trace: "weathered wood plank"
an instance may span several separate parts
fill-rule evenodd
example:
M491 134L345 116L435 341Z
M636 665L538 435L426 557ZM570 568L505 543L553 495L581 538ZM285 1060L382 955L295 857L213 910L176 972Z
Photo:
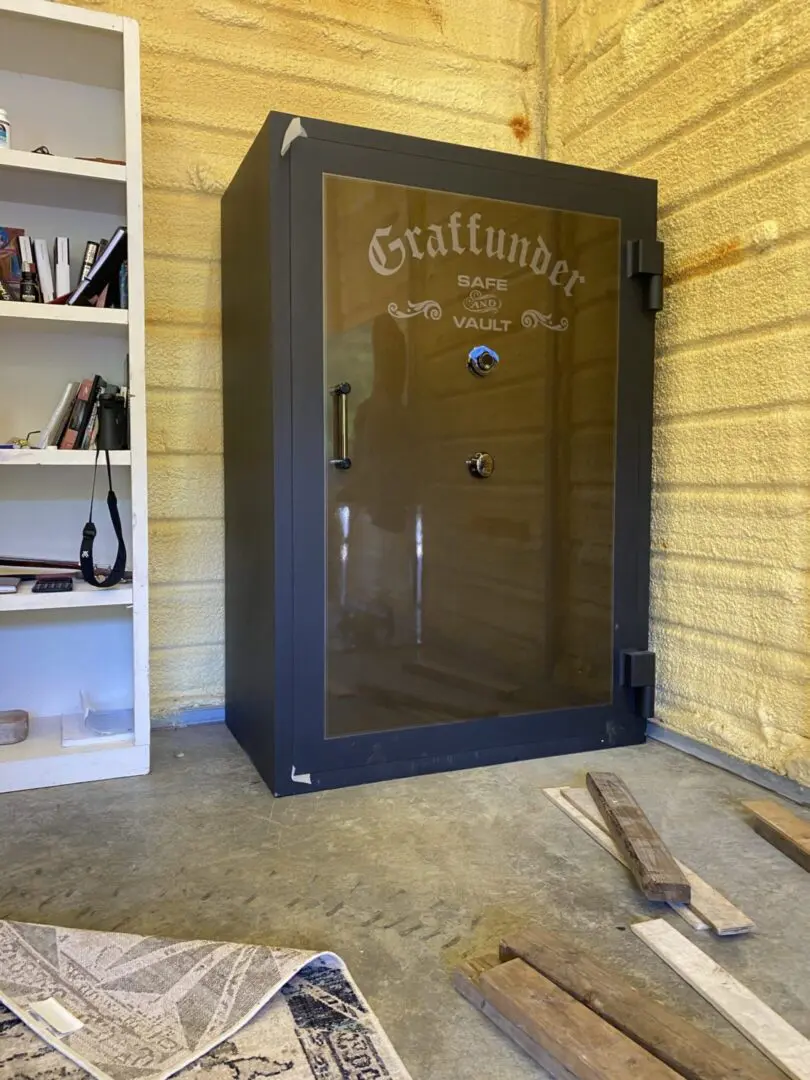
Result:
M629 870L629 864L602 824L594 822L567 798L563 793L566 789L554 788L545 788L542 793L618 861ZM688 905L677 903L670 903L670 907L678 914L695 930L704 931L709 929L709 925L692 912Z
M691 890L689 883L672 856L623 781L614 773L594 772L586 774L586 782L613 839L625 857L644 895L651 900L690 904Z
M501 1031L534 1060L555 1080L579 1080L576 1076L563 1066L517 1026L502 1016L494 1006L484 998L479 983L481 974L499 963L498 955L494 953L490 955L473 957L462 963L453 975L453 984L462 996L481 1012Z
M720 936L728 936L746 933L756 929L753 921L681 861L676 859L677 864L690 884L691 890L691 900L689 907L699 918L703 920ZM560 790L565 798L597 825L601 825L602 820L595 802L586 789L565 787Z
M483 996L498 1012L546 1050L579 1080L677 1080L677 1075L671 1069L520 959L514 959L483 972L478 980Z
M512 933L500 944L501 961L520 958L688 1080L784 1080L783 1073L755 1051L740 1052L698 1028L668 1007L643 994L614 969L603 967L585 950L569 940L534 927L521 932Z
M747 988L664 920L650 920L632 925L633 932L725 1017L732 1024L793 1080L810 1080L810 1042Z
M755 816L754 829L774 846L804 869L810 872L810 822L797 816L790 811L771 800L755 800L743 802L743 806Z

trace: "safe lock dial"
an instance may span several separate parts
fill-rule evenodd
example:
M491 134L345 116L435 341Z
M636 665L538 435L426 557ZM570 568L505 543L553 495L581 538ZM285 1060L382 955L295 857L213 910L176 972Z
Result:
M490 454L483 452L479 452L472 455L466 462L470 472L474 477L486 479L490 477L494 470L494 459Z
M497 352L487 346L475 346L468 354L467 365L469 371L479 377L483 377L489 374L500 363L500 358Z

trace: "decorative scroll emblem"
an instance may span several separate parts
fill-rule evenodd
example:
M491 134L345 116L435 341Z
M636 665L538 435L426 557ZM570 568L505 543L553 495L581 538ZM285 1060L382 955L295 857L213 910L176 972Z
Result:
M388 307L388 311L391 316L396 319L409 319L422 314L426 318L436 321L442 318L442 309L439 303L433 300L426 300L418 302L408 301L408 312L400 310L394 302L389 303Z
M541 326L554 331L565 331L568 327L569 323L566 317L561 318L560 322L555 325L550 314L545 314L533 309L528 309L521 315L521 323L524 328L534 328Z
M495 295L483 292L479 289L472 289L468 297L463 301L463 305L466 310L474 313L495 312L499 311L501 307L501 302Z

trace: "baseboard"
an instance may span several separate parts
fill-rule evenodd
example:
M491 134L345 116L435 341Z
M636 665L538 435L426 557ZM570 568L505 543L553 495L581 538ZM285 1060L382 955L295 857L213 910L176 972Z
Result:
M223 705L216 707L193 707L180 710L175 713L152 718L152 729L171 728L176 728L201 724L224 723L225 719L225 710Z
M804 806L810 805L810 788L758 765L751 764L685 735L676 732L655 721L650 720L647 725L647 737L663 743L708 763L719 767L785 798Z

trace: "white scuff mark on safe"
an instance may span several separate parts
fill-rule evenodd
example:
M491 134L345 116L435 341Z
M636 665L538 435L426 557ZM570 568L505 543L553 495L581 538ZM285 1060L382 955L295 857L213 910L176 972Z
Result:
M303 126L300 117L295 117L290 122L285 132L282 143L281 152L281 156L284 157L295 140L300 137L307 138L307 133Z
M294 782L310 785L312 784L311 773L297 773L294 764L291 770L291 780Z

